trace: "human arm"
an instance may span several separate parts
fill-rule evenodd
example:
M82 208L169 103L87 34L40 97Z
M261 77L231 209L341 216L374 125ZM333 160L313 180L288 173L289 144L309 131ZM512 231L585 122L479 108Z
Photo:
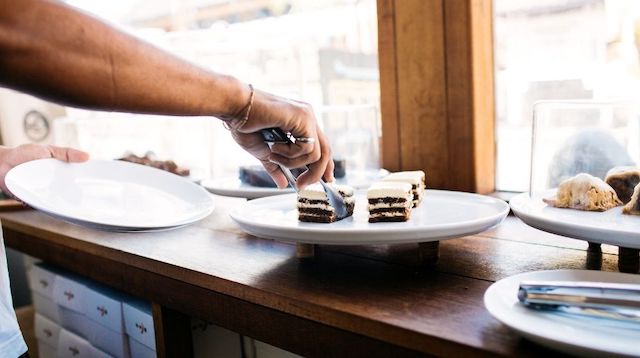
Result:
M72 106L92 109L174 115L199 115L232 118L241 116L250 98L250 91L247 85L232 77L206 70L175 57L149 44L110 26L61 2L44 0L0 0L0 72L0 85L27 92L52 101ZM308 105L274 96L264 92L256 91L249 121L234 136L237 142L260 160L280 187L286 185L286 180L272 161L289 166L309 165L311 170L299 178L299 185L305 185L317 180L324 175L326 179L332 179L332 165L328 143L318 128L316 119ZM275 145L271 153L258 134L260 128L279 127L298 136L317 139L315 144Z

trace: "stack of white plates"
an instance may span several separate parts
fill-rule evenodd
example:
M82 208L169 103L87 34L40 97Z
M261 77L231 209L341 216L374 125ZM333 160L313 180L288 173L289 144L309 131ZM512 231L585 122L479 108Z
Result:
M5 179L7 186L13 195L32 207L53 216L71 223L100 230L115 231L147 231L168 230L187 225L208 216L213 211L213 200L208 192L193 182L168 172L146 166L120 161L93 160L83 163L65 163L51 158L24 163L10 170Z

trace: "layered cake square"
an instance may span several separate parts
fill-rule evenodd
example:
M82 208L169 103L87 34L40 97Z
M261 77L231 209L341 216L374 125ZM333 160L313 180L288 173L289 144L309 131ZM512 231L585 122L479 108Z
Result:
M390 173L390 174L383 178L383 181L388 182L402 182L410 184L412 187L413 200L412 198L413 207L417 207L422 200L424 192L426 186L425 181L425 172L421 170L415 171L406 171Z
M407 221L410 217L411 210L414 200L414 196L411 184L405 182L393 181L381 181L371 185L367 192L368 206L369 215L368 220L370 223L381 222L400 222Z
M299 221L305 222L330 223L337 221L335 210L330 204L321 184L315 183L299 191L298 194L297 205ZM347 207L347 217L352 216L355 204L354 192L352 187L345 185L337 185L329 183L340 193L344 200Z

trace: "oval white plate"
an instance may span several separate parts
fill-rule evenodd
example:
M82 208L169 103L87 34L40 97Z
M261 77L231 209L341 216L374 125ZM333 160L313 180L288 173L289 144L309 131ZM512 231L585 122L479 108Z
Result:
M509 207L504 201L480 195L467 193L435 190L427 190L423 201L419 207L412 209L410 221L397 223L368 223L367 201L365 192L355 192L356 204L353 216L331 224L298 222L296 206L297 194L281 195L249 201L231 213L232 219L237 222L244 231L256 236L284 241L308 243L344 245L367 244L387 244L434 241L468 235L484 231L500 223L508 215Z
M552 233L592 242L608 244L631 248L640 248L640 216L622 215L622 207L618 207L602 212L593 212L551 207L543 202L542 198L552 197L556 192L552 189L532 198L527 193L519 194L511 199L510 205L514 213L525 223L535 228Z
M261 198L270 196L286 194L295 192L294 188L288 187L283 189L253 186L242 182L240 179L232 177L203 180L199 183L211 193L224 196L252 199ZM337 184L346 184L358 189L365 189L373 182L389 174L386 169L376 170L353 171L344 178L335 180Z
M287 194L295 192L294 188L288 187L284 189L280 189L273 187L262 187L254 186L244 183L238 178L229 177L227 178L222 178L202 180L199 184L210 192L217 195L250 199L260 198L277 195Z
M525 307L518 302L517 293L521 281L530 280L594 281L599 282L628 283L640 283L639 275L597 271L577 270L555 270L530 272L516 275L503 279L491 285L484 294L484 305L492 316L529 339L543 345L575 355L594 355L610 354L640 356L640 329L627 329L617 326L611 321L551 312L536 311Z
M198 185L186 179L161 170L141 165L120 161L104 161L100 160L71 164L52 159L45 159L24 163L10 170L5 179L8 188L17 197L32 207L67 221L93 228L122 231L139 230L167 229L188 224L208 216L213 211L213 201L209 193Z

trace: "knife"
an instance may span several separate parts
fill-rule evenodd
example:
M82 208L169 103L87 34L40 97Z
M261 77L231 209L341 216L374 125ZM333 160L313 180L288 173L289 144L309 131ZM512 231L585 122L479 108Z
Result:
M320 179L320 183L326 195L330 205L334 208L337 220L344 219L347 215L347 210L346 205L342 196L338 191L338 190L329 185L322 179ZM286 133L279 128L269 128L261 130L261 134L265 142L271 147L274 143L295 144L290 133ZM289 169L279 164L281 170L287 179L290 185L297 191L296 182L296 178ZM308 171L309 167L305 166L305 167Z

